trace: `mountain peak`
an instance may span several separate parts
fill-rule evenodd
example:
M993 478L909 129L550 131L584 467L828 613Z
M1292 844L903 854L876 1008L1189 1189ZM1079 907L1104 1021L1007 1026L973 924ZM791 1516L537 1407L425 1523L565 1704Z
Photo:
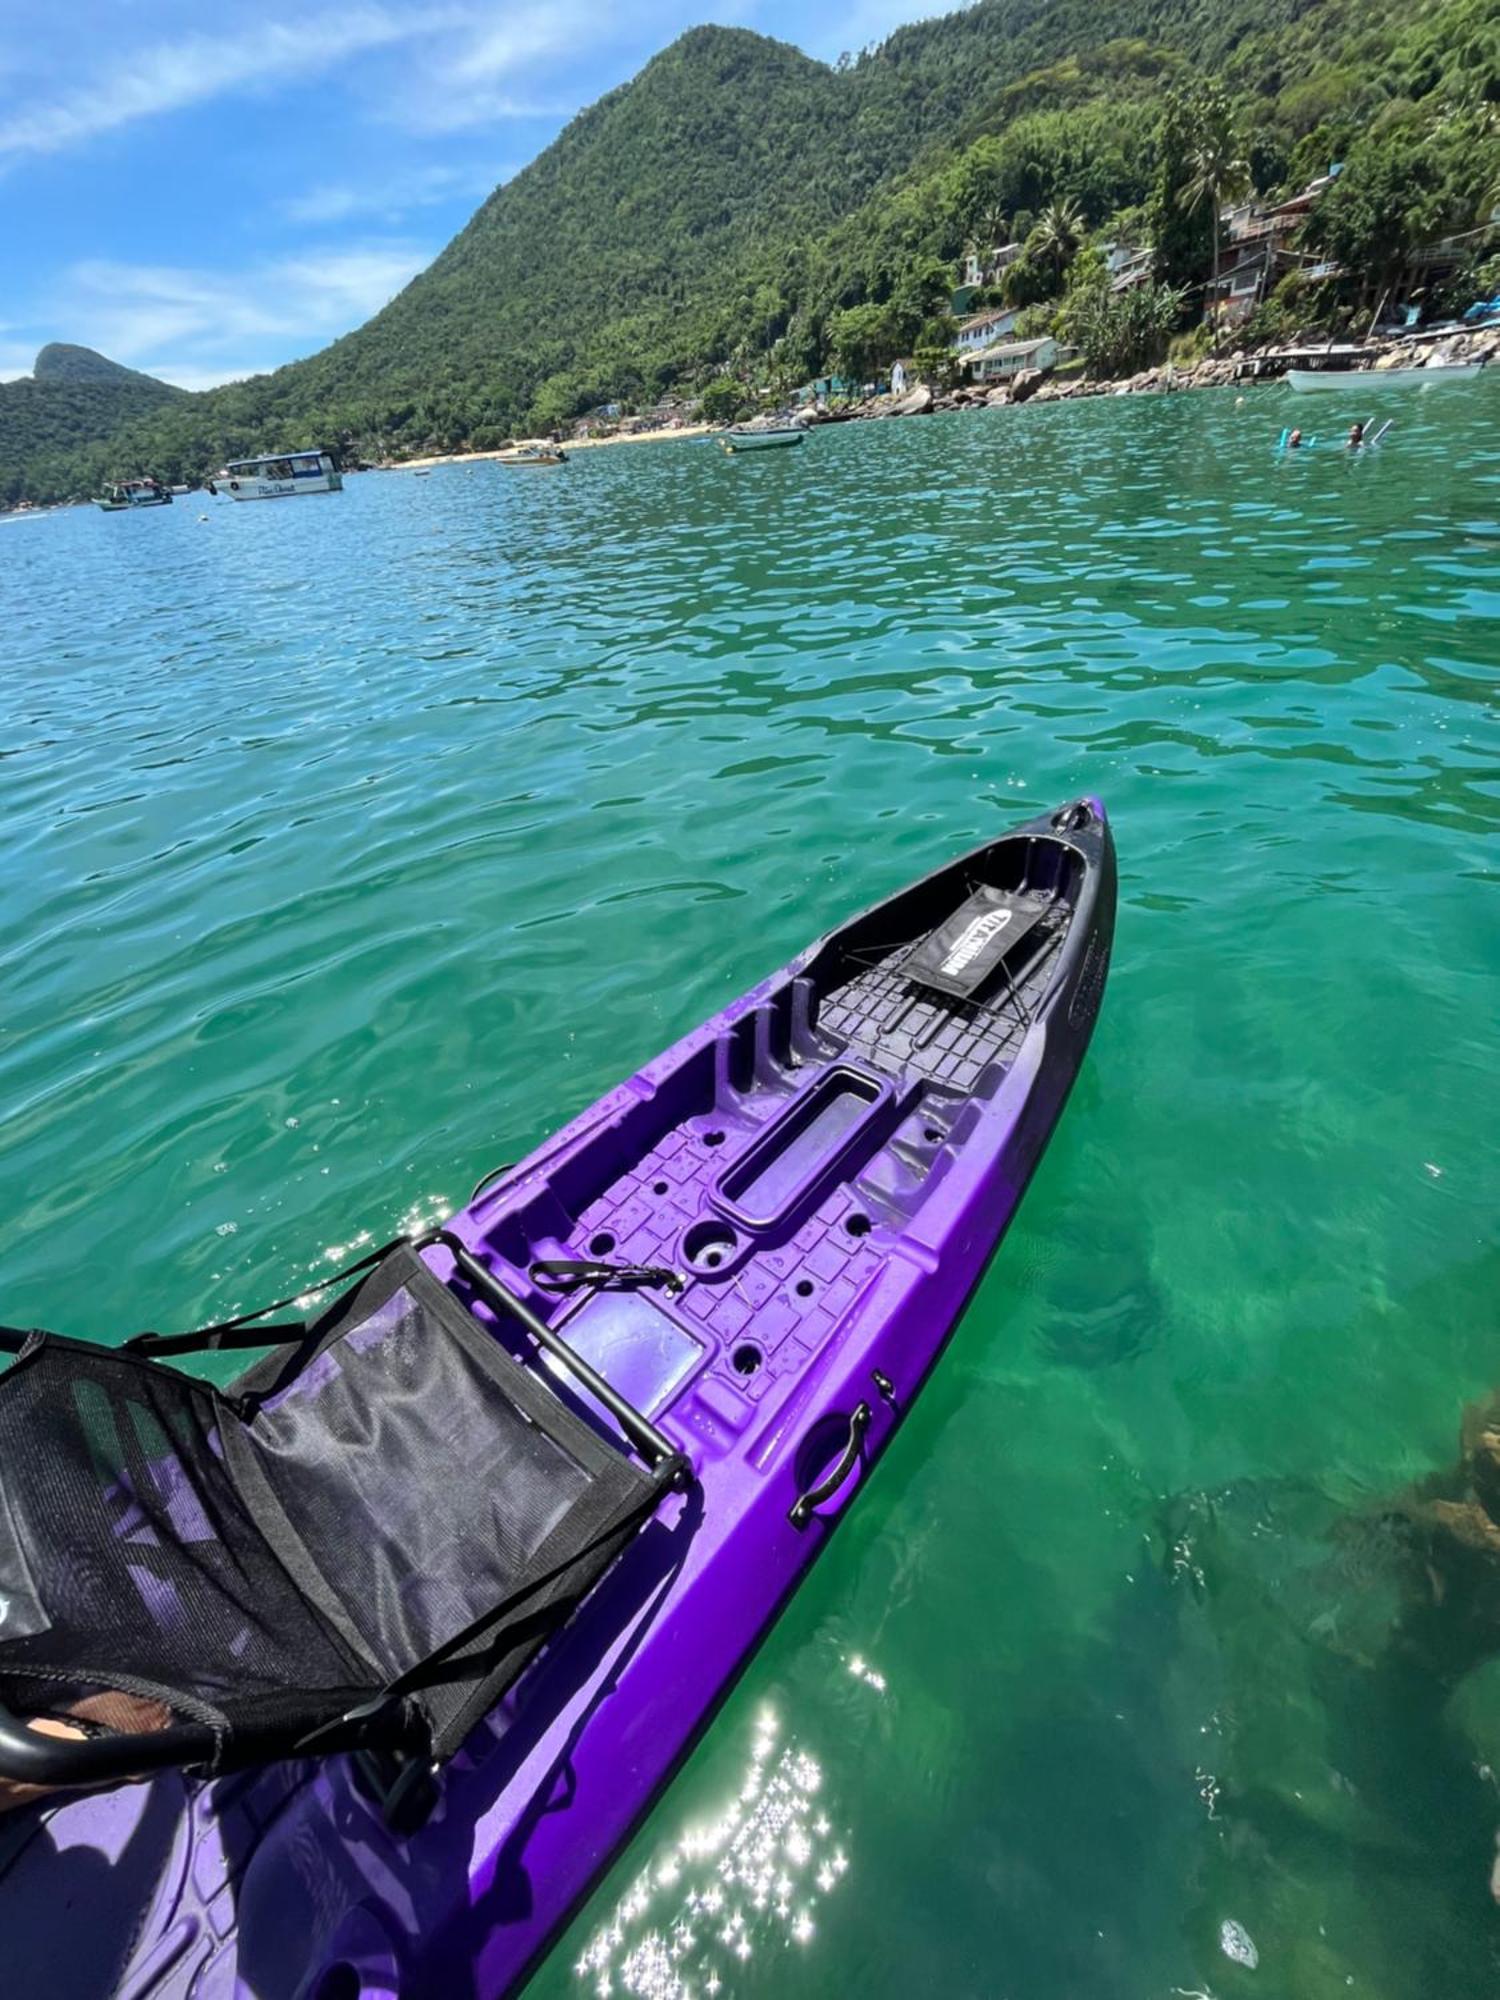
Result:
M149 384L153 389L166 390L172 386L128 368L85 346L54 342L44 346L37 355L32 378L37 381L82 383Z

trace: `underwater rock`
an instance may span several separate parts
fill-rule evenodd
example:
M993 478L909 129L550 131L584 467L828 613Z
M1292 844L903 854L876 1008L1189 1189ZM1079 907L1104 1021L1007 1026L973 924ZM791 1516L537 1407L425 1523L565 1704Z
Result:
M1222 1952L1234 1962L1253 1970L1258 1966L1259 1960L1258 1950L1246 1929L1234 1919L1225 1919L1220 1927L1219 1940Z

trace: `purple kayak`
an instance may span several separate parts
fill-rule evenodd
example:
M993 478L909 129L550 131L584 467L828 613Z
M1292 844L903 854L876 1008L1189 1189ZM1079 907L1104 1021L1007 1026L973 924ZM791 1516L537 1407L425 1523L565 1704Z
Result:
M181 1620L190 1578L162 1566L208 1538L203 1511L229 1472L263 1486L322 1576L281 1555L274 1577L239 1563L235 1616L194 1612L248 1677L222 1704L199 1675L160 1736L128 1736L143 1782L47 1800L0 1817L0 1921L8 1994L157 2000L372 2000L384 1995L500 1996L518 1988L653 1801L862 1485L948 1338L1016 1209L1078 1071L1102 999L1115 921L1115 855L1102 805L1087 798L1022 825L841 925L493 1180L436 1237L399 1249L308 1334L312 1361L265 1360L224 1395L191 1386L209 1416L192 1446L174 1430L172 1373L151 1359L109 1358L168 1399L132 1422L141 1456L103 1486L108 1538L138 1596L109 1669L68 1676L145 1700L160 1682L136 1663L151 1634ZM0 1497L0 1769L20 1778L39 1737L17 1714L16 1688L44 1682L81 1584L51 1594L50 1566L76 1580L81 1558L62 1543L55 1481L43 1508L6 1469ZM9 1422L40 1438L60 1400L48 1369L82 1380L105 1349L26 1334L0 1387L0 1457ZM297 1663L331 1719L281 1744L271 1672L284 1571L322 1613ZM530 1537L506 1574L535 1629L506 1628L509 1670L495 1677L494 1617L450 1589L444 1565L480 1567L522 1519ZM538 1469L551 1436L597 1481L565 1554L577 1586L546 1615L564 1509ZM492 1409L517 1431L492 1516L445 1524L444 1450L484 1489ZM70 1783L105 1777L110 1711L73 1703L89 1740L67 1743ZM406 1566L393 1569L374 1526L380 1493L406 1494ZM399 1317L426 1288L461 1322L451 1351ZM225 1338L141 1336L144 1357L270 1340L237 1321ZM338 1431L340 1399L378 1359L380 1392ZM362 1704L356 1667L371 1655L392 1685ZM219 1550L237 1532L214 1514L215 1588L228 1589ZM343 1485L311 1489L313 1457ZM430 1413L400 1444L403 1411ZM343 1516L328 1516L326 1491L347 1493Z

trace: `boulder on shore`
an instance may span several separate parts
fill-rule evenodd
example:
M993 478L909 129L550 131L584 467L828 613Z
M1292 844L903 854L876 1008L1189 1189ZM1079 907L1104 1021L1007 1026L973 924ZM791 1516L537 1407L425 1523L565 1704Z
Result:
M987 407L1003 407L1011 401L1011 393L1008 386L1002 385L990 390L984 399Z
M934 394L929 386L922 384L895 403L894 414L904 416L931 413L934 403Z
M1011 402L1018 404L1028 400L1041 385L1044 379L1042 371L1033 368L1020 370L1009 385Z

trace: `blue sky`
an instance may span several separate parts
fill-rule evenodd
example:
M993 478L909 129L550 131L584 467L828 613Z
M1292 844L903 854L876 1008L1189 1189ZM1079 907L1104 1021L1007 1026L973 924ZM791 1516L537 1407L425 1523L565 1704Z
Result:
M188 388L210 386L310 352L363 321L436 254L490 190L536 155L576 111L622 81L686 28L711 19L786 38L825 60L877 40L903 21L946 10L953 0L832 0L815 23L790 0L358 0L0 0L0 379L26 373L45 340L74 340Z

